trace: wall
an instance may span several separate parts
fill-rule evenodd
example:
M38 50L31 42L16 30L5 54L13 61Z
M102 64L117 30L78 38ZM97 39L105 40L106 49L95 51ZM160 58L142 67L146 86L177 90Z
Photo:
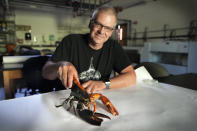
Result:
M134 21L138 21L138 24L132 24L132 33L135 29L139 32L143 32L146 26L149 30L163 30L164 24L167 24L169 29L176 28L188 27L192 19L197 19L197 14L194 12L197 12L197 8L194 7L197 5L197 0L159 0L155 2L148 0L147 4L125 9L117 15L122 19L126 19ZM85 16L73 17L72 9L63 8L41 7L37 7L31 6L33 7L27 7L22 9L16 8L16 25L31 25L32 31L32 36L36 37L38 41L33 44L37 44L50 43L49 39L49 35L53 34L55 37L55 41L59 41L66 35L70 33L83 33L89 31L88 26L89 20L89 16ZM18 38L24 38L24 32L18 30L17 35ZM150 36L155 34L147 34ZM132 45L131 41L128 45ZM124 4L123 2L118 5ZM161 33L157 35L163 35ZM188 31L184 31L184 33Z
M54 44L55 41L59 41L65 36L71 33L84 33L89 31L88 27L89 21L89 16L83 16L73 17L73 13L71 9L65 8L57 8L44 6L43 8L33 6L33 9L32 7L26 8L16 8L15 11L16 18L15 16L16 25L27 25L31 26L32 31L31 32L32 36L32 40L35 36L37 41L33 41L33 40L29 43L33 44L50 44L50 43ZM18 31L16 32L17 38L24 39L24 34L29 31ZM49 41L49 37L50 35L54 35L55 36L55 40L53 41ZM28 41L24 41L24 44L27 44Z
M150 32L151 29L152 30L163 30L164 23L165 24L167 24L169 29L176 28L189 27L190 21L194 19L197 19L197 14L195 13L197 9L195 8L197 4L196 0L158 0L155 2L149 0L146 5L141 5L123 10L124 11L120 12L118 16L123 19L129 19L133 21L137 21L139 23L137 24L132 24L132 31L133 33L135 28L138 32L143 32L145 28L146 26ZM156 34L148 34L148 36L154 35ZM139 35L139 37L142 36L142 33L137 35ZM186 29L185 31L179 33L186 33ZM159 34L157 35L162 35L160 34Z
M197 10L197 7L196 9L197 5L197 1L195 0L193 0L193 4L192 13L194 14L192 14L197 21L197 12L196 14Z

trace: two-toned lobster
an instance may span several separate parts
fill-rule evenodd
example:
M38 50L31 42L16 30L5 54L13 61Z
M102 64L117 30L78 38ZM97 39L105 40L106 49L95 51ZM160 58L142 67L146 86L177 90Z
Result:
M102 102L107 108L110 113L116 116L120 114L118 112L108 98L103 95L99 93L94 93L88 94L87 92L82 86L76 78L73 79L74 83L73 87L71 88L71 92L69 97L60 105L56 106L57 107L63 106L63 105L68 103L69 101L70 107L66 110L70 110L72 107L76 115L78 114L83 119L89 123L95 125L101 125L101 122L104 120L98 117L101 117L110 119L110 117L106 115L99 113L96 112L96 104L95 100L98 99L102 101ZM75 102L77 102L77 107L75 107ZM92 107L93 105L93 109L92 111Z

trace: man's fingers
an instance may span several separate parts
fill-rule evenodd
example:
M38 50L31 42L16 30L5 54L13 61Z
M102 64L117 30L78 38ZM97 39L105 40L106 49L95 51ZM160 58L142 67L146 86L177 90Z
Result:
M68 74L66 74L70 77L67 78L68 84L68 88L71 88L73 83L73 77L72 72L68 71Z
M91 88L89 87L87 87L86 90L88 93L91 93Z
M62 80L61 80L63 84L67 89L68 87L68 81L67 78L68 80L67 76L68 78L67 73L67 67L66 69L63 65L62 70Z
M62 68L59 68L57 74L58 74L58 78L62 81Z
M73 77L75 77L78 81L78 75L76 70L74 66L70 63L65 63L61 65L60 66L58 70L58 75L59 79L63 82L62 83L65 87L66 88L71 88L73 84Z
M81 85L85 88L87 88L89 85L89 81L86 82Z
M103 90L105 87L105 83L104 85L102 81L95 81L89 80L89 81L82 84L82 85L86 90L88 93L93 93L97 91Z
M95 87L92 87L90 91L92 93L94 93L95 89Z
M78 81L79 81L78 74L76 73L74 73L73 78L74 76L77 80Z
M93 85L92 81L88 81L82 84L82 85L86 90L88 93L93 93L95 89L94 85Z

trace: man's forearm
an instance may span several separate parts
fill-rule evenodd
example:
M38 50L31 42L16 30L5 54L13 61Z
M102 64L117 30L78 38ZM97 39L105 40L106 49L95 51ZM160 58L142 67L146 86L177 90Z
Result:
M57 72L59 67L59 64L57 63L53 63L52 61L48 61L45 65L42 70L42 76L46 79L51 80L55 80L58 76Z
M110 79L111 85L110 83L110 88L120 88L129 86L137 84L136 83L136 75L134 70L133 69L132 67L131 69L128 70L130 71L123 72L120 74Z

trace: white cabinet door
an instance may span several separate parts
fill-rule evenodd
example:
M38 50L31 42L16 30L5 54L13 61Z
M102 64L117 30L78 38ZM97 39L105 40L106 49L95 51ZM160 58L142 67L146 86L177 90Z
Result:
M167 42L162 42L156 43L158 42L152 43L151 42L151 47L150 51L155 52L164 52L179 53L188 53L188 42L172 41L174 42L170 41L165 41Z

